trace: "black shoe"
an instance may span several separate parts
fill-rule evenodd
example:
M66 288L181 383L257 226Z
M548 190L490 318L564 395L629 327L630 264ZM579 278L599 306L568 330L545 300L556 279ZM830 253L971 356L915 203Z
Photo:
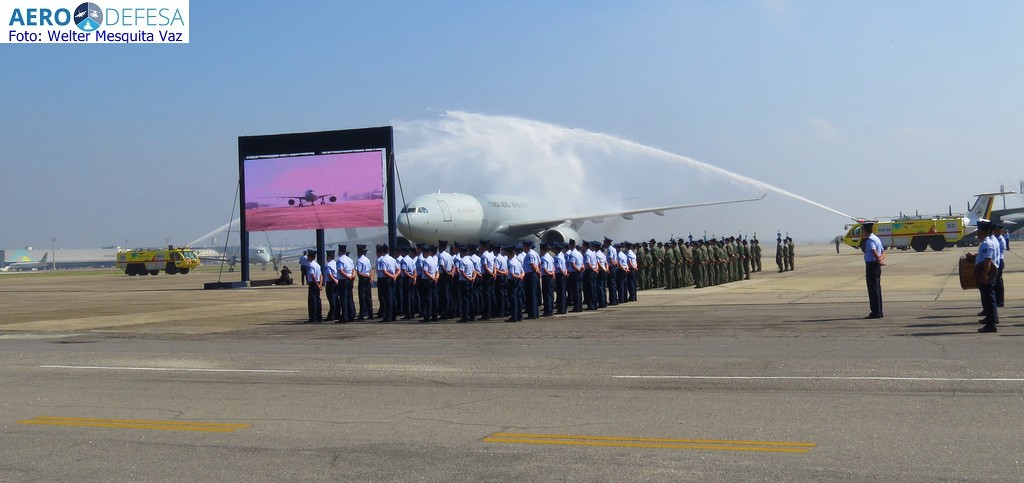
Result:
M985 318L987 319L982 319L978 321L979 324L988 325L998 325L1000 321L993 321L989 319Z
M516 322L518 321L512 318L507 318L509 319L505 319L505 322Z
M978 329L978 332L983 333L989 333L989 332L993 333L997 332L997 327L996 329L995 325L990 324L982 327Z
M1004 304L1003 303L999 303L998 302L997 307L1004 307Z
M367 320L363 317L359 317L354 320L358 321L363 321Z
M977 316L986 316L985 311L980 311L982 312L977 313Z
M866 319L878 319L882 318L882 315L876 314L870 314L867 316L863 318Z

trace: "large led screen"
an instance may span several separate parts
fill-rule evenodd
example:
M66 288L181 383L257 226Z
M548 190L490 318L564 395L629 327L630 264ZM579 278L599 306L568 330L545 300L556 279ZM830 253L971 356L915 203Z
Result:
M255 159L244 160L244 211L247 232L258 231L379 227L384 225L383 166L382 150L361 152Z

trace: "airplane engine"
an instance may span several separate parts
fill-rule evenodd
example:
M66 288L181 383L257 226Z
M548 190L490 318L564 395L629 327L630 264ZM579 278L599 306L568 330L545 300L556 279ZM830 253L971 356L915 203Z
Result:
M337 201L337 197L335 196L330 196L329 199L330 202L335 202Z
M288 205L294 206L295 204L295 200L293 199L289 199L288 201Z
M551 243L555 242L560 243L567 243L570 239L574 239L578 242L581 241L581 237L575 230L570 227L564 226L559 226L546 231L542 234L541 239L542 242Z

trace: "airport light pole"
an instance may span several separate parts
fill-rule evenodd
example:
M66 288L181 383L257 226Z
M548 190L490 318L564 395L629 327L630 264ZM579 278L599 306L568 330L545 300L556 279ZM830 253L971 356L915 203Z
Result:
M51 238L51 250L54 254L53 258L51 259L52 261L52 270L55 271L56 267L56 260L55 243L56 239L54 235Z

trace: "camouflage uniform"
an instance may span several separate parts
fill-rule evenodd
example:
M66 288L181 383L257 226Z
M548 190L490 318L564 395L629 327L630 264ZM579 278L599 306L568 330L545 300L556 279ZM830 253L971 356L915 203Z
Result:
M651 288L656 288L661 286L664 269L664 254L660 246L652 245L651 249L652 259L652 281Z
M741 251L742 263L744 275L744 280L749 280L751 271L751 251L748 242L744 240L741 246Z
M688 287L694 285L694 278L692 273L692 269L694 262L694 256L692 248L688 244L684 244L682 248L682 254L684 259L683 272L683 286Z
M695 288L702 288L704 285L704 279L701 272L703 268L704 255L703 255L701 243L697 241L692 248L693 264L691 268L691 276L694 282Z
M795 256L794 252L795 244L791 238L787 238L788 242L787 250L788 266L788 270L795 270L795 263L794 256Z
M752 253L753 271L757 272L761 272L762 268L761 259L762 254L762 250L761 246L756 238L754 238L752 246Z
M780 237L777 241L776 258L776 262L780 273L784 271L784 253L785 249L783 246L783 242Z

